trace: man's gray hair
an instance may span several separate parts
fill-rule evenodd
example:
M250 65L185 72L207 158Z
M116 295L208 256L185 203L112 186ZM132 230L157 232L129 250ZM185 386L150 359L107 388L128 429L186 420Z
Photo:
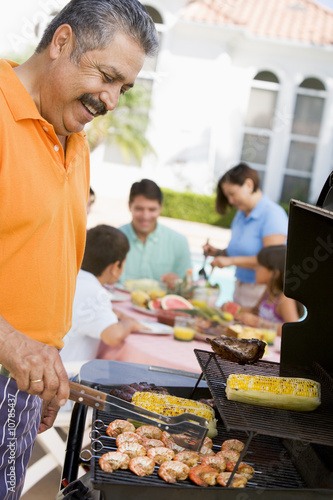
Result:
M70 25L75 36L75 45L71 57L77 64L85 52L92 50L102 50L106 48L117 33L123 32L137 42L142 48L147 56L153 56L158 50L158 37L154 23L147 11L138 0L71 0L54 18L47 27L36 49L36 53L40 53L49 46L58 27L64 24Z

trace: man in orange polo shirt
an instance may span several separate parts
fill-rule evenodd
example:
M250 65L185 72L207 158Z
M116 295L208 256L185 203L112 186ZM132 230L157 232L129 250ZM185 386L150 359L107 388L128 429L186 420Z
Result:
M23 485L25 470L38 429L40 433L52 425L59 406L65 403L69 394L68 380L58 352L63 345L62 339L71 326L72 305L77 275L84 251L86 227L86 206L89 190L89 165L88 148L83 128L92 119L116 108L120 94L132 87L147 55L153 55L158 45L155 27L147 12L137 0L73 0L50 22L33 56L20 66L5 60L0 60L0 201L0 419L0 499L13 500L19 498Z

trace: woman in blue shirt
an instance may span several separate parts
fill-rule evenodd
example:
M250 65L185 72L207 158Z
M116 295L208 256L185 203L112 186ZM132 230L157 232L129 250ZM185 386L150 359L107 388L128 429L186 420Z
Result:
M258 172L244 163L240 163L225 173L219 181L217 187L216 211L223 216L228 206L236 207L237 211L231 225L231 239L227 248L222 251L208 244L203 247L207 254L215 257L211 264L214 267L236 266L236 280L233 300L243 307L254 307L263 292L263 286L255 284L255 268L257 264L257 255L261 248L268 246L285 244L287 232L288 220L287 214L283 208L263 194L260 188L260 181Z

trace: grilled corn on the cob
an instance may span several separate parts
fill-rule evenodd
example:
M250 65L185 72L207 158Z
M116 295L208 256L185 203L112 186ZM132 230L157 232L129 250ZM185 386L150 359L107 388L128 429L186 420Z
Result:
M132 402L136 405L154 412L164 415L174 416L184 413L191 413L205 418L208 422L208 437L213 437L217 434L216 427L215 413L212 407L200 402L179 397L148 392L135 392L132 398Z
M282 409L305 411L310 411L316 409L320 404L320 383L309 379L282 377L233 374L227 378L226 394L228 399L245 403Z

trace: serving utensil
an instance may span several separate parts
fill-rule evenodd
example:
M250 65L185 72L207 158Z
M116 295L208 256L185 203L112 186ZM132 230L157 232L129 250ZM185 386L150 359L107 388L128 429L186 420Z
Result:
M154 425L167 432L172 436L176 444L184 448L196 451L200 450L208 430L206 424L208 424L205 418L193 414L185 413L175 416L162 415L145 409L106 393L74 382L70 381L70 394L69 399L93 408L104 411L110 411L114 415L120 418L130 418L143 424Z
M203 267L199 270L198 275L203 277L206 280L208 280L208 278L207 274L205 270L205 266L208 255L208 253L206 252L204 252L204 256ZM207 238L206 246L207 245L209 244L209 238Z

